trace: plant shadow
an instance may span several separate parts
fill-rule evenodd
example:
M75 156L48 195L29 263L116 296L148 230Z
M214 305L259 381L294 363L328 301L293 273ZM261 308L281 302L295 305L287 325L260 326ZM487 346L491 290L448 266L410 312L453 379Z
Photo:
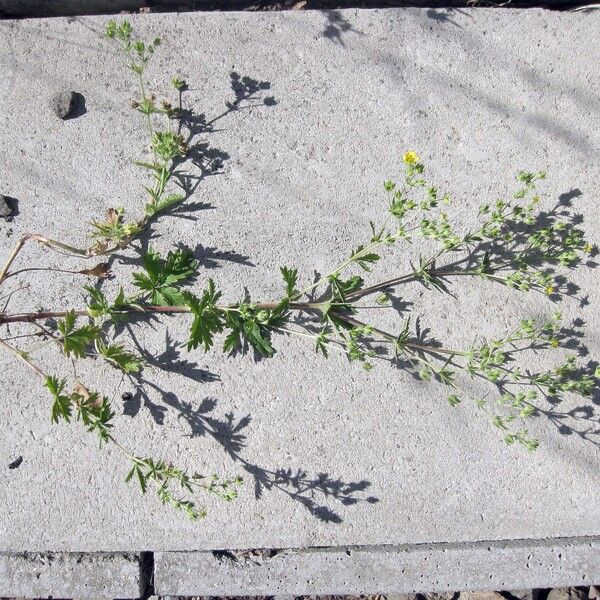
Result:
M523 346L506 351L506 364L519 368L529 381L511 381L508 371L494 384L479 373L473 373L472 378L486 387L493 389L499 398L506 393L512 396L519 391L535 391L538 398L530 403L534 407L533 418L545 417L561 435L576 436L600 449L600 383L597 376L598 362L590 359L570 372L569 376L576 379L587 378L594 382L589 395L584 396L565 390L549 390L536 382L548 371L536 371L525 366L527 362L519 359L519 355L529 352L536 353L547 349L547 344L533 341ZM583 328L585 324L581 318L575 318L569 326L561 327L554 336L560 347L582 358L589 356L588 346L583 342L584 337ZM408 373L416 380L423 383L418 363L397 357L390 362ZM432 337L429 328L421 330L417 322L415 336L411 341L435 347L442 348L442 342ZM476 389L477 397L487 397L484 387ZM434 374L431 379L440 384L444 383L441 378ZM575 396L583 404L573 407L572 400ZM446 359L444 353L437 356L441 361ZM565 402L570 406L566 409L560 409ZM426 358L426 354L418 353L420 357ZM452 360L446 364L452 366Z
M451 294L450 283L457 270L478 271L483 275L490 274L510 275L513 265L522 264L552 278L554 290L548 296L553 302L559 302L565 297L577 299L582 307L589 303L587 295L578 295L582 291L578 285L570 281L566 275L557 274L557 267L561 264L558 249L565 246L565 238L583 222L583 214L573 211L573 201L583 195L579 189L575 188L560 195L555 205L549 210L539 212L535 217L533 223L527 224L514 217L509 217L504 225L505 232L511 236L509 241L482 241L475 243L465 255L440 267L436 265L431 272L435 274L437 290ZM532 242L532 231L540 232L541 228L552 232L553 237L551 250L555 255L549 258L547 251L535 246ZM597 247L593 249L585 261L578 257L567 265L568 272L572 272L578 267L583 265L592 269L598 267L598 262L594 259L598 253ZM561 220L570 226L559 230ZM427 280L422 279L418 281L426 287L430 285ZM512 287L519 287L517 282ZM542 230L541 235L546 235Z
M342 516L324 502L334 500L347 507L361 502L376 504L379 498L363 494L372 485L366 480L347 482L323 472L310 476L306 470L286 467L272 469L264 467L248 459L244 454L247 437L245 431L251 421L250 414L237 420L231 412L220 418L214 415L218 400L204 397L199 406L181 400L172 392L165 390L141 373L133 373L128 376L135 392L123 394L123 414L130 417L137 417L142 407L146 408L157 425L163 425L170 406L189 426L191 437L209 437L218 443L232 460L241 467L252 480L256 499L261 499L265 491L278 491L298 502L320 521L337 524L342 522ZM165 350L157 355L146 350L137 338L130 323L125 327L135 347L136 352L150 367L174 373L198 383L220 381L218 375L199 366L197 362L182 357L182 345L175 342L166 330L165 335ZM161 403L154 402L147 390L152 390L160 396Z
M233 99L225 101L225 110L209 120L204 113L198 113L192 108L183 108L187 87L182 88L178 94L178 105L173 118L188 150L185 156L174 160L172 167L172 179L182 193L181 201L165 211L149 219L147 228L138 235L135 245L130 246L140 255L146 254L153 240L160 236L153 226L160 219L167 217L179 218L196 221L200 211L216 209L212 204L201 201L189 201L205 178L222 174L224 165L231 157L228 152L213 146L205 137L216 131L216 123L237 112L251 108L276 106L277 102L273 96L264 96L264 92L271 89L271 82L255 79L232 71L229 76ZM223 250L198 244L193 253L201 266L208 269L218 268L222 261L254 266L249 257L229 249ZM115 260L127 265L138 265L140 256L131 257L123 253L116 253L108 256L108 267L109 273ZM96 289L101 289L103 280L99 278L95 283Z
M364 33L354 28L349 20L338 10L328 10L323 12L326 18L327 19L322 32L322 36L335 43L343 47L345 44L344 38L347 34L352 33L363 36Z
M311 476L305 469L288 467L268 468L248 459L244 454L247 443L247 430L252 420L250 414L237 419L232 412L220 418L214 414L218 400L208 397L204 398L198 405L180 400L174 393L163 390L155 383L141 376L136 376L131 378L136 386L136 395L124 402L124 414L134 417L142 404L147 408L158 425L162 425L169 407L177 412L178 418L182 419L189 425L190 431L189 436L195 438L208 437L218 443L224 451L252 480L256 500L262 499L265 492L278 491L301 504L313 516L319 520L327 523L338 524L343 521L342 516L329 505L333 500L344 506L349 506L361 503L375 504L380 500L376 497L365 493L372 484L366 480L348 482L322 471ZM147 389L151 389L160 394L163 405L155 404L149 397ZM130 409L135 406L136 412Z

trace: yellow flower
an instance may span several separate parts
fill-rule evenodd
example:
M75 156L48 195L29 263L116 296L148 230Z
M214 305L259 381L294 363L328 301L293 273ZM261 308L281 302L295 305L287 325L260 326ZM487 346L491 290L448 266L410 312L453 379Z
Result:
M554 286L550 285L551 286L547 286L545 290L548 295L554 294L555 290Z
M552 338L550 342L551 347L556 348L559 346L559 343L557 339L556 338Z
M593 247L590 243L586 243L584 247L584 252L588 254L591 254L593 251Z
M403 161L407 164L415 164L419 162L419 157L417 153L413 151L407 151L403 156Z

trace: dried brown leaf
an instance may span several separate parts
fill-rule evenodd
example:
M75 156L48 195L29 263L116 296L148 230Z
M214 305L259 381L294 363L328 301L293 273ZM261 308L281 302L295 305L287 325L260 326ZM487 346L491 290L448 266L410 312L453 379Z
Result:
M110 274L109 263L104 262L98 264L94 267L90 269L83 269L79 271L79 273L85 275L99 278L100 279L104 279L108 278Z
M112 208L107 209L106 218L107 223L114 225L118 223L119 218L119 214L118 211Z
M75 394L86 400L90 397L90 392L83 385L79 380L75 380L75 384L73 390L73 394Z

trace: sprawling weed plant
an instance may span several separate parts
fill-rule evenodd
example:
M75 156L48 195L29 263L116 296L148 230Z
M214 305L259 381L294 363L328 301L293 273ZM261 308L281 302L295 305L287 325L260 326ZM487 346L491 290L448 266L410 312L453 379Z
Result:
M60 253L98 260L126 251L139 253L139 267L128 289L121 288L115 297L107 297L98 286L82 286L86 298L84 307L13 314L2 309L0 325L19 323L34 329L20 335L0 338L0 346L24 362L40 377L52 399L51 421L80 421L102 444L113 443L131 462L126 481L137 480L143 493L152 488L163 501L195 519L205 514L192 495L199 489L229 501L236 497L241 480L187 472L167 461L132 453L116 437L113 426L115 412L107 395L88 389L73 369L73 381L45 371L33 358L40 345L26 348L28 337L44 338L43 344L55 344L74 364L83 359L102 359L127 374L140 372L145 366L141 357L116 340L115 326L133 316L181 313L192 317L186 349L210 351L218 340L225 354L250 348L263 357L273 357L275 337L293 335L307 339L324 358L337 351L369 371L379 358L397 363L424 381L436 381L447 388L447 401L452 405L471 400L501 433L505 442L534 450L539 442L529 435L525 422L535 413L538 396L556 399L569 392L589 396L600 375L599 370L582 368L571 354L553 369L536 373L518 366L514 356L526 350L551 350L560 346L567 337L558 312L541 322L526 317L501 338L479 341L466 348L452 348L424 338L408 316L395 331L382 331L363 318L364 309L389 305L393 289L409 282L419 282L431 290L445 290L452 278L473 277L523 291L559 296L570 291L559 267L575 268L584 256L597 252L574 221L559 211L540 214L535 186L545 173L519 172L517 190L511 198L480 206L478 227L459 232L445 210L451 199L427 181L420 157L412 150L403 156L405 171L401 180L384 182L389 199L387 214L380 224L372 223L365 240L327 273L302 284L306 279L292 266L280 266L283 289L275 301L256 301L247 296L241 302L226 303L210 278L201 292L190 287L199 266L191 251L178 247L163 257L151 249L144 253L133 242L153 225L158 216L167 214L185 200L174 171L189 150L181 131L183 79L172 78L176 101L159 100L146 89L145 72L161 40L157 38L149 43L134 38L130 23L110 20L105 35L119 45L139 83L138 97L131 103L147 126L152 159L135 163L147 174L146 201L141 219L131 219L122 208L110 208L104 219L91 222L92 245L81 249L36 233L22 236L0 272L0 285L6 286L14 275L31 269L11 270L24 244L30 239ZM356 271L370 274L382 257L382 252L422 237L437 249L391 279L368 284ZM76 271L83 277L103 279L109 276L109 262L98 262L94 267ZM488 383L490 390L485 396L472 397L463 384L472 377ZM312 318L312 326L304 326L292 316L301 312ZM55 319L56 326L48 325L48 318ZM3 296L10 299L14 289Z

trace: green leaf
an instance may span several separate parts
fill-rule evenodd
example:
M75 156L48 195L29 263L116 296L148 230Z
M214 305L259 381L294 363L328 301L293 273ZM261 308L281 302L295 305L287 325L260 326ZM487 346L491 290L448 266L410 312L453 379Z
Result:
M183 137L178 132L166 130L164 131L155 131L152 140L152 148L165 162L173 159L178 156L185 156Z
M352 253L350 258L355 262L362 268L367 271L371 271L371 265L376 262L380 259L380 255L373 253L364 253L365 247L361 245Z
M107 24L105 31L105 35L110 39L114 38L115 34L116 34L117 26L116 22L114 19L110 19Z
M243 330L244 336L255 350L264 357L270 357L274 354L274 350L268 338L264 335L261 327L254 321L248 320L244 322Z
M134 284L139 288L148 292L150 302L157 305L185 305L185 298L179 288L196 275L197 262L193 257L193 253L187 249L180 249L168 253L166 259L161 258L154 250L150 249L144 256L142 260L145 273L137 272L133 274Z
M163 167L160 164L156 163L150 163L142 161L138 161L137 160L133 161L136 166L139 166L146 169L154 171L161 171Z
M315 351L318 354L320 351L326 359L328 356L328 351L327 347L328 341L326 334L327 332L325 327L319 333L316 338L316 342Z
M145 494L147 490L146 478L139 464L135 463L125 478L125 482L129 483L133 477L135 475L139 483L142 493Z
M72 414L71 398L62 393L66 384L66 380L64 379L59 380L56 376L47 376L45 380L45 386L53 396L54 400L51 411L51 418L52 422L57 423L61 418L68 422L69 422Z
M489 252L487 251L484 253L478 268L478 271L483 274L488 272L489 271L490 263Z
M268 311L268 319L267 324L270 326L279 326L287 322L289 314L289 305L290 303L289 298L284 298L275 308Z
M289 301L287 297L273 309L260 308L250 302L248 297L245 301L226 313L225 320L226 327L231 330L225 341L223 351L228 352L234 351L242 345L242 338L257 352L265 357L270 357L275 353L269 338L270 329L279 326L287 321L288 317Z
M62 335L63 340L63 349L67 356L73 355L78 358L82 358L86 356L86 348L90 345L100 336L101 332L97 326L89 324L85 325L79 329L75 329L75 324L76 316L75 311L69 311L64 319L58 321L58 329Z
M286 296L289 298L295 295L297 291L295 287L297 283L298 274L298 270L295 268L289 268L285 266L281 266L280 270L283 276L286 286Z
M232 352L241 345L241 327L236 325L237 326L231 326L231 332L226 336L223 347L223 351L226 353Z
M359 289L363 286L364 281L361 277L356 275L351 277L347 280L342 280L336 274L328 276L328 280L330 283L332 292L333 300L345 302L347 295Z
M222 312L216 305L222 294L215 289L214 281L209 279L208 286L202 295L200 299L189 292L183 292L184 301L194 316L187 345L188 350L195 349L201 344L207 352L212 346L214 342L214 334L223 331L223 325Z
M89 392L80 385L80 391L75 391L72 395L72 399L78 410L77 418L83 422L89 432L94 432L98 434L101 445L110 439L110 429L113 427L111 422L115 415L111 408L109 400L105 397L100 398L98 393L94 392Z
M85 285L84 289L90 296L90 300L87 304L88 314L93 318L98 318L108 313L110 305L105 295L99 290L91 286Z
M87 304L87 310L89 315L93 318L99 318L103 316L109 316L115 322L123 318L127 309L135 305L133 301L125 296L123 288L121 287L112 305L102 292L90 286L83 286L90 296L90 300Z
M101 354L109 361L126 373L138 372L142 370L144 364L141 358L125 349L123 345L113 344L115 345L102 346L100 349Z
M105 221L92 220L90 224L93 226L92 236L96 238L102 238L106 241L120 242L127 238L136 234L141 230L138 223L126 223L124 219L124 208L118 208L116 209L108 208Z
M396 339L395 348L397 355L399 351L404 349L409 338L410 332L410 316L405 321L404 326L402 330Z
M145 214L148 216L153 216L157 214L165 211L178 204L184 200L185 196L181 194L172 194L162 198L157 201L146 204L145 209Z
M461 402L460 398L455 394L452 394L448 396L448 401L450 404L453 407L457 405Z
M390 302L390 298L389 294L385 293L381 293L376 299L376 303L381 306L385 306L386 305Z
M177 91L181 91L185 89L187 85L185 81L186 80L184 80L178 76L174 76L171 80L171 84Z

